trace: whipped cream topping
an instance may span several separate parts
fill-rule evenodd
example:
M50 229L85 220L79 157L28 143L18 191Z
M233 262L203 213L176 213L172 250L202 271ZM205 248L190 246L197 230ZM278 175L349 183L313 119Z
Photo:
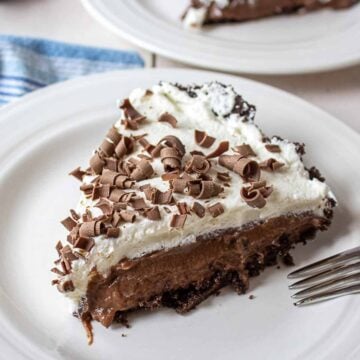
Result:
M205 217L200 218L193 214L188 216L184 228L180 229L170 228L171 216L178 211L175 206L167 206L174 211L169 214L160 207L161 221L153 221L139 215L134 223L120 224L121 232L119 238L106 238L102 235L95 238L95 245L86 258L72 261L72 272L61 280L72 280L76 291L64 293L77 304L80 299L86 292L90 271L94 268L105 276L110 268L124 258L133 259L158 250L165 250L194 242L197 236L220 229L232 227L241 227L249 223L289 214L295 214L310 211L322 217L326 199L333 196L327 185L316 179L311 180L293 143L275 138L270 141L280 147L281 153L271 153L266 149L262 133L253 121L254 108L244 102L243 109L248 110L243 117L232 111L236 106L237 94L231 86L224 86L218 83L211 83L185 90L169 83L162 83L153 87L150 93L142 89L135 89L129 97L131 103L147 120L141 125L139 130L124 130L120 120L114 125L122 135L137 135L147 133L147 140L152 144L157 144L160 139L169 134L177 136L186 147L185 163L189 158L189 151L197 150L209 153L215 149L220 141L226 140L230 142L230 148L244 143L249 144L257 155L254 159L260 162L271 157L285 164L281 169L275 172L261 171L261 178L274 188L264 208L253 208L246 204L239 194L243 183L241 177L231 171L231 187L225 187L221 198L217 197L209 200L196 200L206 207L220 201L225 209L224 214L214 218L207 212ZM161 160L157 158L151 163L156 175L147 180L140 181L137 185L150 184L162 191L169 189L169 183L161 179L160 175L164 172ZM206 131L208 135L215 137L217 141L208 149L201 148L194 142L194 129ZM101 209L94 207L93 201L82 196L77 209L81 215L88 209L95 216L101 215ZM173 128L167 123L157 121L166 111L177 119L177 127ZM186 201L190 206L196 199L180 194L173 194L177 201ZM228 171L213 160L210 175L215 175L217 171ZM90 182L93 177L87 176L83 182ZM140 146L132 156L142 151Z

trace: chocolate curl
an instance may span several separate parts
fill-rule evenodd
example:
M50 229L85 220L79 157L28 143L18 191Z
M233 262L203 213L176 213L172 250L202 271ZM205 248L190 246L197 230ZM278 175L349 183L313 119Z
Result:
M134 181L133 181L128 177L117 172L106 169L104 169L102 174L100 178L100 183L103 184L107 184L113 186L123 189L131 188L134 184Z
M250 206L256 208L263 208L266 204L266 198L272 193L273 189L271 186L266 186L266 182L264 181L260 181L258 182L253 183L248 187L242 187L240 194L244 201Z
M106 233L106 237L109 238L118 238L120 234L120 229L116 227L110 227L112 228L108 228Z
M207 155L206 156L207 159L218 157L224 153L229 150L229 142L227 141L222 141L215 150Z
M80 181L84 180L83 179L83 176L87 173L84 171L80 169L82 168L78 167L77 168L73 170L68 174L72 176L73 176Z
M138 140L138 141L143 148L151 155L153 150L155 149L155 146L151 144L143 137ZM140 156L139 154L138 156Z
M80 236L85 238L89 238L100 235L106 227L102 221L89 221L91 222L86 222L82 224L81 225L79 231Z
M120 106L120 110L121 108L124 112L126 119L133 121L134 121L137 123L143 122L142 121L146 118L138 112L132 105L129 99L124 99L123 103Z
M106 135L106 139L107 138L116 146L119 142L121 140L122 136L115 127L111 127Z
M108 139L105 139L100 146L100 151L106 155L106 156L111 157L109 156L113 155L115 149L115 145L107 140Z
M192 157L187 163L185 167L185 170L189 172L194 172L199 174L203 174L207 173L210 169L211 168L211 164L209 160L207 160L204 156L198 155L193 155Z
M281 147L280 149L279 145L271 144L266 144L265 147L269 152L276 153L280 153L281 151Z
M217 195L224 190L223 189L220 185L219 185L215 183L212 181L201 181L200 186L200 192L196 197L199 199L207 199Z
M153 175L154 171L149 161L145 160L146 159L141 159L136 165L136 167L132 172L130 177L136 181L139 181L150 178Z
M180 175L178 170L176 170L172 172L168 172L161 175L162 180L165 181L170 181L176 179L178 179Z
M157 204L161 205L170 204L173 202L173 198L172 194L173 192L172 190L168 190L164 192L161 192L161 191L157 189L153 189L153 190L150 196L151 197L151 201L153 204Z
M218 160L218 163L222 166L230 170L233 170L235 163L243 157L240 155L221 155Z
M187 186L187 180L177 178L179 179L174 179L170 181L170 187L173 191L175 193L184 193Z
M145 211L144 215L150 220L155 221L161 220L161 217L160 212L158 206L156 206L152 208Z
M134 145L134 140L129 137L123 136L120 141L115 148L115 154L116 154L118 158L122 158L123 156L132 152Z
M187 187L186 194L190 196L197 197L198 197L201 192L203 188L201 182L201 180L190 180L192 181L187 181L186 185Z
M97 152L91 157L90 162L90 166L94 174L101 174L105 164L105 162L100 155L99 152Z
M129 195L130 194L135 194L133 193L129 193L124 191L120 189L114 188L116 189L112 189L110 194L109 199L110 200L113 202L122 202L124 201L124 197Z
M171 135L167 135L169 136L166 136L159 141L159 144L164 144L169 147L174 148L177 150L181 158L182 157L183 157L186 151L184 146L180 140L175 136Z
M84 237L80 237L75 241L74 246L74 248L78 248L88 252L92 249L95 243L93 239L91 238Z
M134 211L121 210L119 213L120 218L125 222L130 223L134 223L136 219L136 215Z
M253 150L250 145L246 144L242 144L242 145L237 146L234 148L235 152L239 153L241 156L245 157L252 156L256 156L255 152Z
M199 218L203 218L205 215L205 210L204 206L203 206L198 202L194 202L191 209Z
M73 219L71 217L67 217L67 218L61 221L61 224L69 231L71 231L77 224L77 222Z
M260 171L259 164L255 161L247 158L240 155L221 155L218 161L220 165L225 167L228 169L233 171L238 174L244 179L252 181L257 181L260 176Z
M94 206L99 208L105 216L106 215L111 215L113 212L113 207L112 202L104 198L103 198L98 202L94 205Z
M150 155L154 158L156 158L160 156L160 154L161 150L165 147L161 144L157 144L151 152Z
M118 161L117 159L113 157L110 157L105 159L106 164L105 165L106 168L113 171L117 171L118 165Z
M161 161L163 163L164 169L167 172L181 169L181 162L182 156L181 156L176 148L166 147L165 147L160 151Z
M256 181L260 178L260 170L259 165L256 161L245 158L241 158L234 164L233 171L238 174L243 178L247 180Z
M206 132L198 130L195 130L195 134L194 132L195 137L195 141L198 145L202 147L207 148L211 147L214 142L215 142L215 138L207 135Z
M163 114L162 114L158 120L160 122L164 122L168 123L174 128L176 128L177 124L177 121L175 117L167 112Z
M210 214L213 218L215 218L219 216L225 212L224 208L222 204L218 202L208 207Z
M172 217L170 224L170 227L173 228L183 228L184 225L186 220L187 216L186 214L178 215L180 214L174 214Z
M279 169L285 165L285 164L280 162L273 158L270 158L260 163L259 166L262 170L273 172Z

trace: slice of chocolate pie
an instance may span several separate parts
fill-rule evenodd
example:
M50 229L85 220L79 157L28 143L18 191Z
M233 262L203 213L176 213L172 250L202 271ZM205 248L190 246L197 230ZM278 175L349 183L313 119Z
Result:
M254 123L255 107L246 102L232 87L213 82L200 86L184 87L163 82L149 90L136 89L120 105L121 117L108 132L90 159L90 167L85 170L78 168L70 173L80 181L81 198L78 206L62 223L69 231L66 245L59 242L56 247L59 257L53 270L58 276L53 282L76 306L76 315L82 320L92 340L90 320L97 320L107 327L115 321L122 319L127 312L143 308L152 309L162 306L173 308L180 313L187 312L228 284L241 294L247 290L249 277L257 275L267 266L276 264L278 257L290 262L289 250L297 243L313 237L317 230L324 230L329 226L335 199L316 168L306 169L303 164L304 145L290 142L279 137L267 138Z
M311 11L324 8L341 9L350 7L360 1L358 0L191 0L191 4L186 11L183 17L183 22L185 27L199 27L206 24L222 23L227 22L239 22L261 18L276 15L293 13L298 12Z

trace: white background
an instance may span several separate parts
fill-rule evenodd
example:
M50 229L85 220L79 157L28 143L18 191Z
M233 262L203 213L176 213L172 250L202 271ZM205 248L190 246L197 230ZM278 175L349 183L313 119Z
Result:
M109 32L89 16L78 0L0 0L0 33L14 34L43 37L77 43L124 49L137 49L133 45ZM318 74L286 76L247 76L253 79L284 89L301 97L322 108L338 118L360 133L360 65L346 69ZM144 51L140 51L145 59L147 66L166 67L184 67L182 65Z

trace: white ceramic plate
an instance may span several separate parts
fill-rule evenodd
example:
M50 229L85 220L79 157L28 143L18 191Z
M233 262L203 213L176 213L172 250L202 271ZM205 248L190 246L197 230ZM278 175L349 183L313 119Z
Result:
M358 244L360 237L359 221L360 203L358 188L360 151L360 137L340 122L322 111L287 93L249 80L208 72L177 70L143 70L110 73L66 82L30 94L19 101L0 110L0 355L0 359L188 359L288 359L359 359L358 336L360 329L360 297L352 296L305 308L295 308L291 301L286 275L290 270L284 267L268 269L261 277L253 279L249 293L257 297L253 300L226 290L220 297L213 297L186 316L181 316L170 310L163 310L131 316L132 329L117 328L105 329L95 323L95 344L89 348L80 321L71 316L63 296L50 286L52 275L49 271L56 256L54 246L57 240L65 238L65 231L59 222L77 202L79 184L66 174L78 165L87 163L91 150L97 146L108 128L118 118L115 99L126 97L134 87L147 87L162 80L185 83L215 80L233 84L237 90L258 107L257 121L268 134L278 134L293 140L305 141L308 150L307 163L319 166L337 195L340 203L332 229L304 247L300 245L294 253L297 265L302 265L319 258Z
M322 71L351 65L360 62L360 5L341 11L322 10L304 15L279 16L252 22L208 27L198 31L187 31L182 28L180 16L191 0L83 0L83 4L96 19L111 30L143 48L181 62L222 71L264 74L284 74Z

